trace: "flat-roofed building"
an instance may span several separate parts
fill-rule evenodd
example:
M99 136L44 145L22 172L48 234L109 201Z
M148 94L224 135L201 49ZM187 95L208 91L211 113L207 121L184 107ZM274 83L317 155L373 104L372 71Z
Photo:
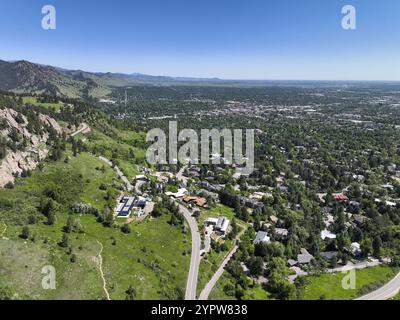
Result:
M134 197L125 196L121 198L117 206L116 211L117 217L128 217L131 215L134 205L135 197Z

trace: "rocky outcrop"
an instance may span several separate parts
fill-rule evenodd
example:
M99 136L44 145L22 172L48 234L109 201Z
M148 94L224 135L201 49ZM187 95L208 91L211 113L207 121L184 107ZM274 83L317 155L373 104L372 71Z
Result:
M55 130L60 134L62 133L62 128L58 123L57 121L50 117L46 115L42 114L40 114L39 117L40 120L44 123L51 127Z
M40 135L29 132L27 128L28 122L26 117L12 109L6 108L0 110L0 118L5 124L0 132L0 136L8 141L9 135L12 131L16 131L25 138L28 143L27 147L22 151L13 151L8 148L5 157L1 160L0 169L0 187L2 187L9 182L13 182L16 176L20 175L23 171L32 170L37 166L39 162L47 156L49 152L48 146L46 144L49 136L47 131ZM52 127L57 133L61 134L63 130L56 120L44 114L40 114L39 119L45 127ZM20 121L17 121L17 116Z

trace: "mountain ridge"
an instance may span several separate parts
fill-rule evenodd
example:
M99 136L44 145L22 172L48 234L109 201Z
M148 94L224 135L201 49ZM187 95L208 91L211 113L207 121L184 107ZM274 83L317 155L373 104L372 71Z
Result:
M139 73L132 73L92 72L81 70L72 70L49 65L35 63L25 60L8 61L0 60L0 90L11 91L18 93L35 93L76 98L89 97L105 97L111 92L112 88L136 85L165 85L191 83L223 83L224 79L212 78L177 77L165 76L157 76Z
M321 81L279 80L275 81L271 80L237 80L231 79L161 76L151 75L140 73L132 73L92 72L81 70L73 70L47 65L30 62L26 60L8 61L0 60L0 90L18 93L25 93L29 94L33 93L72 98L101 98L106 97L116 88L135 86L190 86L195 85L204 86L235 86L248 87L273 86L304 87L312 87L335 86L339 87L351 85L357 83L362 83L367 86L370 82L348 81Z

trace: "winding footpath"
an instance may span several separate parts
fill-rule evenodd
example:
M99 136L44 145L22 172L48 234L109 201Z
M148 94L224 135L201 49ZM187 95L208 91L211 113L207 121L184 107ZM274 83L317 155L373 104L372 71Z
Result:
M103 289L106 295L107 299L107 300L111 300L109 293L106 287L106 279L105 279L103 270L102 266L103 260L102 256L103 246L101 242L97 240L96 240L98 244L99 244L101 248L97 256L97 257L99 260L99 265L100 275L103 281Z
M191 212L187 208L180 204L179 203L179 208L184 217L188 223L191 231L192 243L192 249L191 256L190 267L188 275L187 283L185 295L185 300L196 300L196 294L198 278L199 267L201 258L200 255L200 251L201 241L200 234L196 220L192 216Z

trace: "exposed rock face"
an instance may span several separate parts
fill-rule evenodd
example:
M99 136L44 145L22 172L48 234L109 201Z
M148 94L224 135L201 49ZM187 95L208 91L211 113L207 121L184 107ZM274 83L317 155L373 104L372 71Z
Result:
M28 123L26 117L21 114L23 121L16 122L16 118L19 114L15 110L7 108L0 110L0 119L5 119L7 124L6 128L0 131L0 136L6 139L12 130L16 130L29 142L24 151L13 151L8 149L5 157L1 160L0 171L0 187L2 187L9 182L13 182L16 175L18 176L23 170L31 170L35 168L41 160L45 158L48 154L49 150L46 144L49 136L47 132L39 135L29 132L26 127ZM39 119L44 125L49 126L59 133L62 133L62 127L52 118L46 115L40 114Z
M42 114L40 114L39 117L40 120L44 123L48 125L58 132L59 134L62 133L62 129L60 125L59 125L57 121L50 117L46 115Z

